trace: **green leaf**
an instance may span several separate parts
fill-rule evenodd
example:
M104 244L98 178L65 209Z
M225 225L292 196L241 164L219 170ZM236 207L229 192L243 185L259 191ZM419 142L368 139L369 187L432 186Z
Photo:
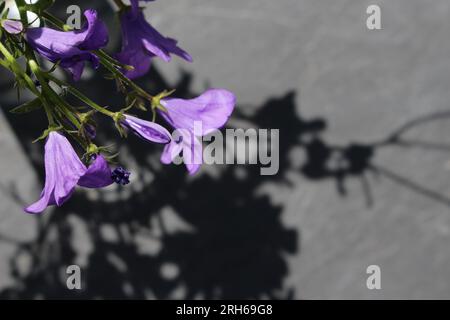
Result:
M6 2L4 1L2 1L0 5L0 13L4 11L3 10L5 9Z
M23 114L28 113L32 111L36 110L42 107L42 103L41 103L40 99L36 98L37 99L32 100L10 110L11 113L16 114Z

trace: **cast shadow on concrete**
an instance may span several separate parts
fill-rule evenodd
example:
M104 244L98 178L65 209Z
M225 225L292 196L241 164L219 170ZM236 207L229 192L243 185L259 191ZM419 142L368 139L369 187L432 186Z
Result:
M343 197L347 196L346 179L359 178L369 207L376 200L372 197L367 174L384 175L402 186L449 206L450 200L444 196L374 163L373 159L377 151L385 146L412 147L443 150L448 146L403 139L404 133L417 126L450 116L450 112L435 113L411 121L379 141L370 144L356 143L340 146L329 144L323 136L327 129L327 120L322 118L304 119L298 112L295 92L289 92L279 97L270 99L253 114L248 116L244 107L238 107L233 118L260 128L280 128L280 172L275 176L261 176L259 166L242 166L226 165L192 179L187 176L185 168L181 166L162 166L158 161L161 148L132 137L123 142L119 163L133 163L134 174L139 176L131 186L94 194L78 192L61 208L39 217L38 240L19 244L17 253L11 262L12 274L17 285L3 291L0 296L4 298L189 298L223 299L236 298L294 298L293 291L284 281L289 273L286 256L299 253L297 230L284 226L281 220L282 206L275 205L270 197L257 192L265 183L294 187L288 179L293 167L300 167L301 176L311 181L332 180L336 182L337 192ZM31 154L30 143L45 123L37 121L35 114L22 117L8 116L9 120L27 154ZM67 289L65 267L81 262L83 269L83 290L71 291ZM81 83L82 90L99 99L102 104L111 104L119 98L114 95L98 95L111 89L112 83L98 79L91 80L100 85L96 89ZM187 97L196 95L190 90L192 76L184 73L176 87L178 95ZM151 83L141 83L156 92L169 86L154 68ZM107 143L110 137L118 138L112 125L104 121L99 139ZM300 166L290 154L294 147L301 149L305 155ZM32 159L36 171L43 177L43 163ZM19 191L9 186L10 195L20 202ZM25 255L30 262L26 273L21 263Z
M126 141L122 141L120 163L132 163L135 180L130 186L102 192L78 192L62 207L39 217L38 240L27 243L18 243L17 255L11 261L12 276L17 284L1 293L1 298L159 298L207 298L254 298L293 299L292 290L283 282L288 274L287 255L298 254L298 231L283 225L281 220L282 206L273 204L268 195L258 195L255 191L271 177L261 177L259 167L226 165L190 179L183 166L163 166L158 162L162 147L149 144L131 135ZM36 113L20 117L8 115L8 119L27 155L36 148L30 143L46 124ZM99 84L95 87L81 83L81 89L105 105L113 105L119 101L117 96L100 94L113 91L114 83L102 80L100 75L88 82ZM67 290L65 268L73 264L80 264L82 268L83 289L79 291ZM113 139L119 139L111 123L104 121L98 139L106 144ZM190 90L191 76L185 73L176 87L178 95L186 97L196 95ZM157 71L152 70L152 83L142 83L156 92L169 87ZM283 98L269 101L262 109L283 108L287 101ZM42 154L31 160L43 183ZM19 203L21 198L13 186L6 187ZM28 269L22 265L24 260L30 261ZM268 119L259 116L262 124L268 123Z
M324 138L329 120L323 118L305 119L296 104L296 93L292 91L270 99L250 115L239 105L232 119L244 121L257 128L280 128L280 170L277 176L261 176L259 166L220 166L193 179L187 176L185 168L181 166L162 166L159 161L160 147L146 143L133 136L117 145L121 152L118 161L132 168L136 178L130 186L102 192L77 192L64 206L44 215L38 216L37 240L17 244L17 251L10 263L15 285L0 292L0 298L185 298L226 299L255 298L294 299L293 290L285 281L290 272L287 262L288 255L300 254L298 230L284 225L282 221L282 206L276 204L269 196L256 192L266 183L294 188L288 176L298 167L302 177L312 182L326 180L335 181L337 192L343 197L347 196L346 179L360 179L368 207L378 199L373 199L367 174L384 175L402 186L449 206L450 199L373 162L375 154L385 146L426 148L430 150L449 150L449 146L402 139L403 133L426 122L449 116L450 112L439 113L416 119L376 143L351 143L341 146L332 145ZM45 127L45 119L39 112L20 117L8 115L8 119L43 184L43 146L30 144ZM104 105L116 106L121 99L114 91L114 84L104 80L99 72L92 79L77 85L82 91ZM78 263L82 268L82 290L69 291L66 285L66 267ZM170 87L156 69L152 69L150 80L141 83L152 92L157 92ZM176 87L178 96L187 97L196 95L191 89L192 75L184 73ZM103 120L98 140L106 144L119 139L111 123ZM14 185L2 186L21 207L25 204ZM300 148L305 156L301 161L291 156L292 148ZM0 237L0 241L14 242L14 239Z

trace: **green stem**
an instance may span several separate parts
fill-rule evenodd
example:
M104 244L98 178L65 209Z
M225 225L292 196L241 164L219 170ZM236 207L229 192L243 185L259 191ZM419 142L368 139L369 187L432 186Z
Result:
M39 96L41 101L42 101L49 123L50 127L55 125L55 121L53 115L53 114L46 98L45 99L41 92ZM40 82L42 86L43 90L45 90L44 87L46 85L45 80L41 75L39 66L37 64L34 60L30 60L28 63L30 67L32 72L36 75L37 78Z
M39 91L34 83L30 77L25 73L12 55L0 41L0 52L5 56L6 60L1 62L4 67L6 65L18 78L22 78L30 91L38 97L42 101L49 123L51 126L55 125L55 121L52 113L47 101L46 100ZM32 67L38 67L34 60L30 60L36 64Z
M124 9L126 7L121 0L114 0L114 2L120 10Z
M0 51L4 56L6 60L5 59L3 64L1 65L7 64L9 69L18 77L23 79L25 82L29 90L33 92L36 96L40 96L40 92L39 91L30 77L23 71L21 67L17 62L16 60L4 45L0 42Z
M138 94L145 98L149 100L153 100L153 96L149 94L143 89L131 80L125 76L122 72L117 69L108 61L108 57L110 57L104 52L99 50L93 52L99 57L100 61L101 64L111 72L119 79L125 83L130 87L135 90Z
M92 108L101 113L110 117L114 118L115 114L115 113L110 111L105 108L102 107L87 97L79 91L67 83L63 81L58 79L50 74L46 74L47 79L48 79L53 82L60 86L68 88L67 89L69 93L70 91L70 93L81 101L85 103Z
M49 126L56 126L55 121L53 115L53 114L49 105L45 98L41 97L40 99L43 104L44 109L47 117L48 118Z
M40 68L34 59L30 59L29 64L31 69L38 79L42 86L42 91L46 93L51 102L54 103L56 108L70 120L77 129L81 129L81 124L78 118L74 114L71 106L58 95L48 84L45 78L45 75ZM46 99L41 98L41 99L46 107ZM47 106L48 109L48 103Z

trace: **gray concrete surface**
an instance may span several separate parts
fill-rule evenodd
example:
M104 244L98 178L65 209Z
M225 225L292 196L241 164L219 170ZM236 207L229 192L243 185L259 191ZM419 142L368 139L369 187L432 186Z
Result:
M334 0L227 0L166 0L154 2L147 13L154 25L164 33L179 39L181 46L193 55L195 64L189 65L177 60L171 64L157 62L158 69L174 84L178 78L180 69L195 73L195 88L199 91L207 86L225 87L237 93L240 103L253 111L267 99L283 95L290 90L296 90L298 111L305 118L319 117L327 120L328 127L323 137L329 144L346 146L353 142L370 143L383 139L410 120L436 112L450 109L450 42L448 36L450 29L450 3L446 0L428 2L417 0L370 1ZM294 166L305 157L302 149L293 148L289 179L295 187L289 188L268 182L258 191L269 195L272 202L283 205L282 223L299 231L299 254L288 257L289 273L283 282L295 288L295 298L345 299L414 298L450 298L450 208L448 202L438 201L411 187L404 186L382 174L367 174L373 195L373 206L367 205L359 177L346 180L348 195L344 198L337 192L334 180L313 181L302 176ZM450 197L450 150L414 147L387 146L376 153L374 163L444 197ZM0 162L2 186L14 180L25 197L38 194L38 189L33 189L35 176L6 124L0 121ZM35 219L21 214L19 206L3 192L0 196L0 230L22 236L31 236ZM442 118L413 128L405 133L410 139L437 144L449 144L450 131L449 120ZM365 25L366 9L369 4L379 4L382 9L382 31L368 31ZM368 290L366 286L366 267L373 264L381 266L381 290ZM9 284L7 262L12 244L0 244L0 288Z
M326 138L330 142L344 145L354 141L367 142L381 139L411 119L435 111L448 110L450 98L450 44L448 40L450 5L447 1L424 2L407 0L383 1L306 1L292 0L270 1L192 1L157 3L149 14L160 28L182 39L182 44L192 51L196 64L181 67L196 71L199 89L207 79L214 86L224 86L237 92L241 102L256 106L269 97L279 95L291 88L299 91L298 103L304 117L320 116L330 120ZM274 190L273 198L285 205L284 218L286 225L297 225L301 233L301 254L291 259L289 282L295 285L298 298L450 298L449 207L419 195L382 177L371 179L375 199L373 208L366 208L358 180L349 181L350 195L344 200L337 193L333 182L310 183L292 172L292 180L296 182L296 191ZM447 196L450 192L449 154L433 150L388 148L377 155L376 162ZM410 134L429 142L447 143L450 131L449 122L444 120L413 129ZM382 31L369 31L366 27L366 8L371 4L379 4L382 10ZM372 264L380 265L382 273L382 291L366 289L366 267ZM176 76L177 66L160 64L163 70Z

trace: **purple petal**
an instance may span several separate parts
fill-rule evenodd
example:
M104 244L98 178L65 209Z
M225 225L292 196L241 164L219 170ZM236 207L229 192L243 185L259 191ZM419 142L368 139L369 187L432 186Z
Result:
M160 161L164 164L168 164L172 163L175 158L183 151L183 160L188 170L189 174L193 175L199 170L203 162L202 155L202 145L198 138L192 135L188 130L182 129L178 129L173 133L174 137L170 143L166 145L161 156Z
M13 34L18 34L22 32L23 30L23 24L19 21L8 20L4 20L3 22L2 20L2 26L8 33Z
M139 27L143 34L142 38L142 42L145 48L151 53L161 58L166 62L171 60L170 55L172 53L179 56L189 62L192 62L192 57L186 52L177 46L177 41L171 38L166 37L161 34L150 24L146 21L144 16L142 12L140 12L137 20L139 24Z
M71 74L74 81L78 81L80 80L85 66L85 62L83 61L78 62L69 64L66 63L64 64L68 66L61 66L64 68Z
M236 98L234 94L226 90L220 89L210 89L197 98L189 100L174 98L166 98L161 100L161 104L166 108L168 112L159 111L166 121L175 128L184 128L194 132L194 125L196 121L202 124L201 135L206 135L224 126L225 125L234 109L236 102Z
M98 155L94 161L89 167L84 175L82 176L78 182L78 185L83 187L90 188L101 188L109 186L113 183L111 176L111 170L107 162L102 155Z
M117 55L117 59L122 63L134 66L139 71L133 72L129 72L130 76L135 78L144 75L149 69L151 57L157 56L166 61L171 61L171 54L177 55L190 62L192 61L191 56L186 52L177 46L177 41L163 36L146 21L144 15L138 8L138 1L132 1L133 10L122 12L120 20L122 31L122 51Z
M195 175L199 170L201 166L200 164L186 164L187 169L189 174L191 175Z
M125 119L121 123L130 129L139 136L144 139L152 142L165 144L171 142L171 136L167 129L153 122L146 121L130 115L125 115Z
M145 75L149 70L151 66L151 60L146 53L142 50L137 50L133 51L121 52L116 55L116 59L122 63L134 67L134 70L123 70L122 73L130 79L135 79Z
M79 34L83 34L84 38L82 42L79 46L80 49L89 51L98 49L106 46L109 40L108 31L105 24L98 18L98 13L94 10L90 9L85 11L84 14L87 20L87 24Z
M60 206L70 198L80 177L84 175L87 169L80 160L67 139L62 135L56 132L51 132L48 137L45 147L45 172L46 176L44 189L39 200L24 210L29 213L39 213L44 211L48 205L53 205Z
M97 132L96 127L94 125L90 124L86 124L84 127L85 132L90 139L93 140L96 138Z
M161 155L160 161L164 164L171 164L175 157L179 155L182 151L183 147L182 143L175 142L173 139L172 141L165 146L162 154Z
M184 162L190 175L194 175L200 168L203 161L202 146L202 142L196 137L192 135L190 140L185 139L187 146L188 144L189 149L184 150L183 154Z
M137 16L137 15L139 11L139 0L130 0L131 6L132 7L131 11L133 15L133 16Z
M78 80L81 76L84 66L84 61L89 61L93 64L94 68L98 67L98 58L89 51L99 49L105 46L108 41L108 35L106 27L98 18L95 10L87 10L84 14L87 20L87 23L82 30L65 32L56 30L49 28L29 28L26 33L26 38L31 47L48 60L52 62L60 62L61 67L65 68L73 74L74 80Z

